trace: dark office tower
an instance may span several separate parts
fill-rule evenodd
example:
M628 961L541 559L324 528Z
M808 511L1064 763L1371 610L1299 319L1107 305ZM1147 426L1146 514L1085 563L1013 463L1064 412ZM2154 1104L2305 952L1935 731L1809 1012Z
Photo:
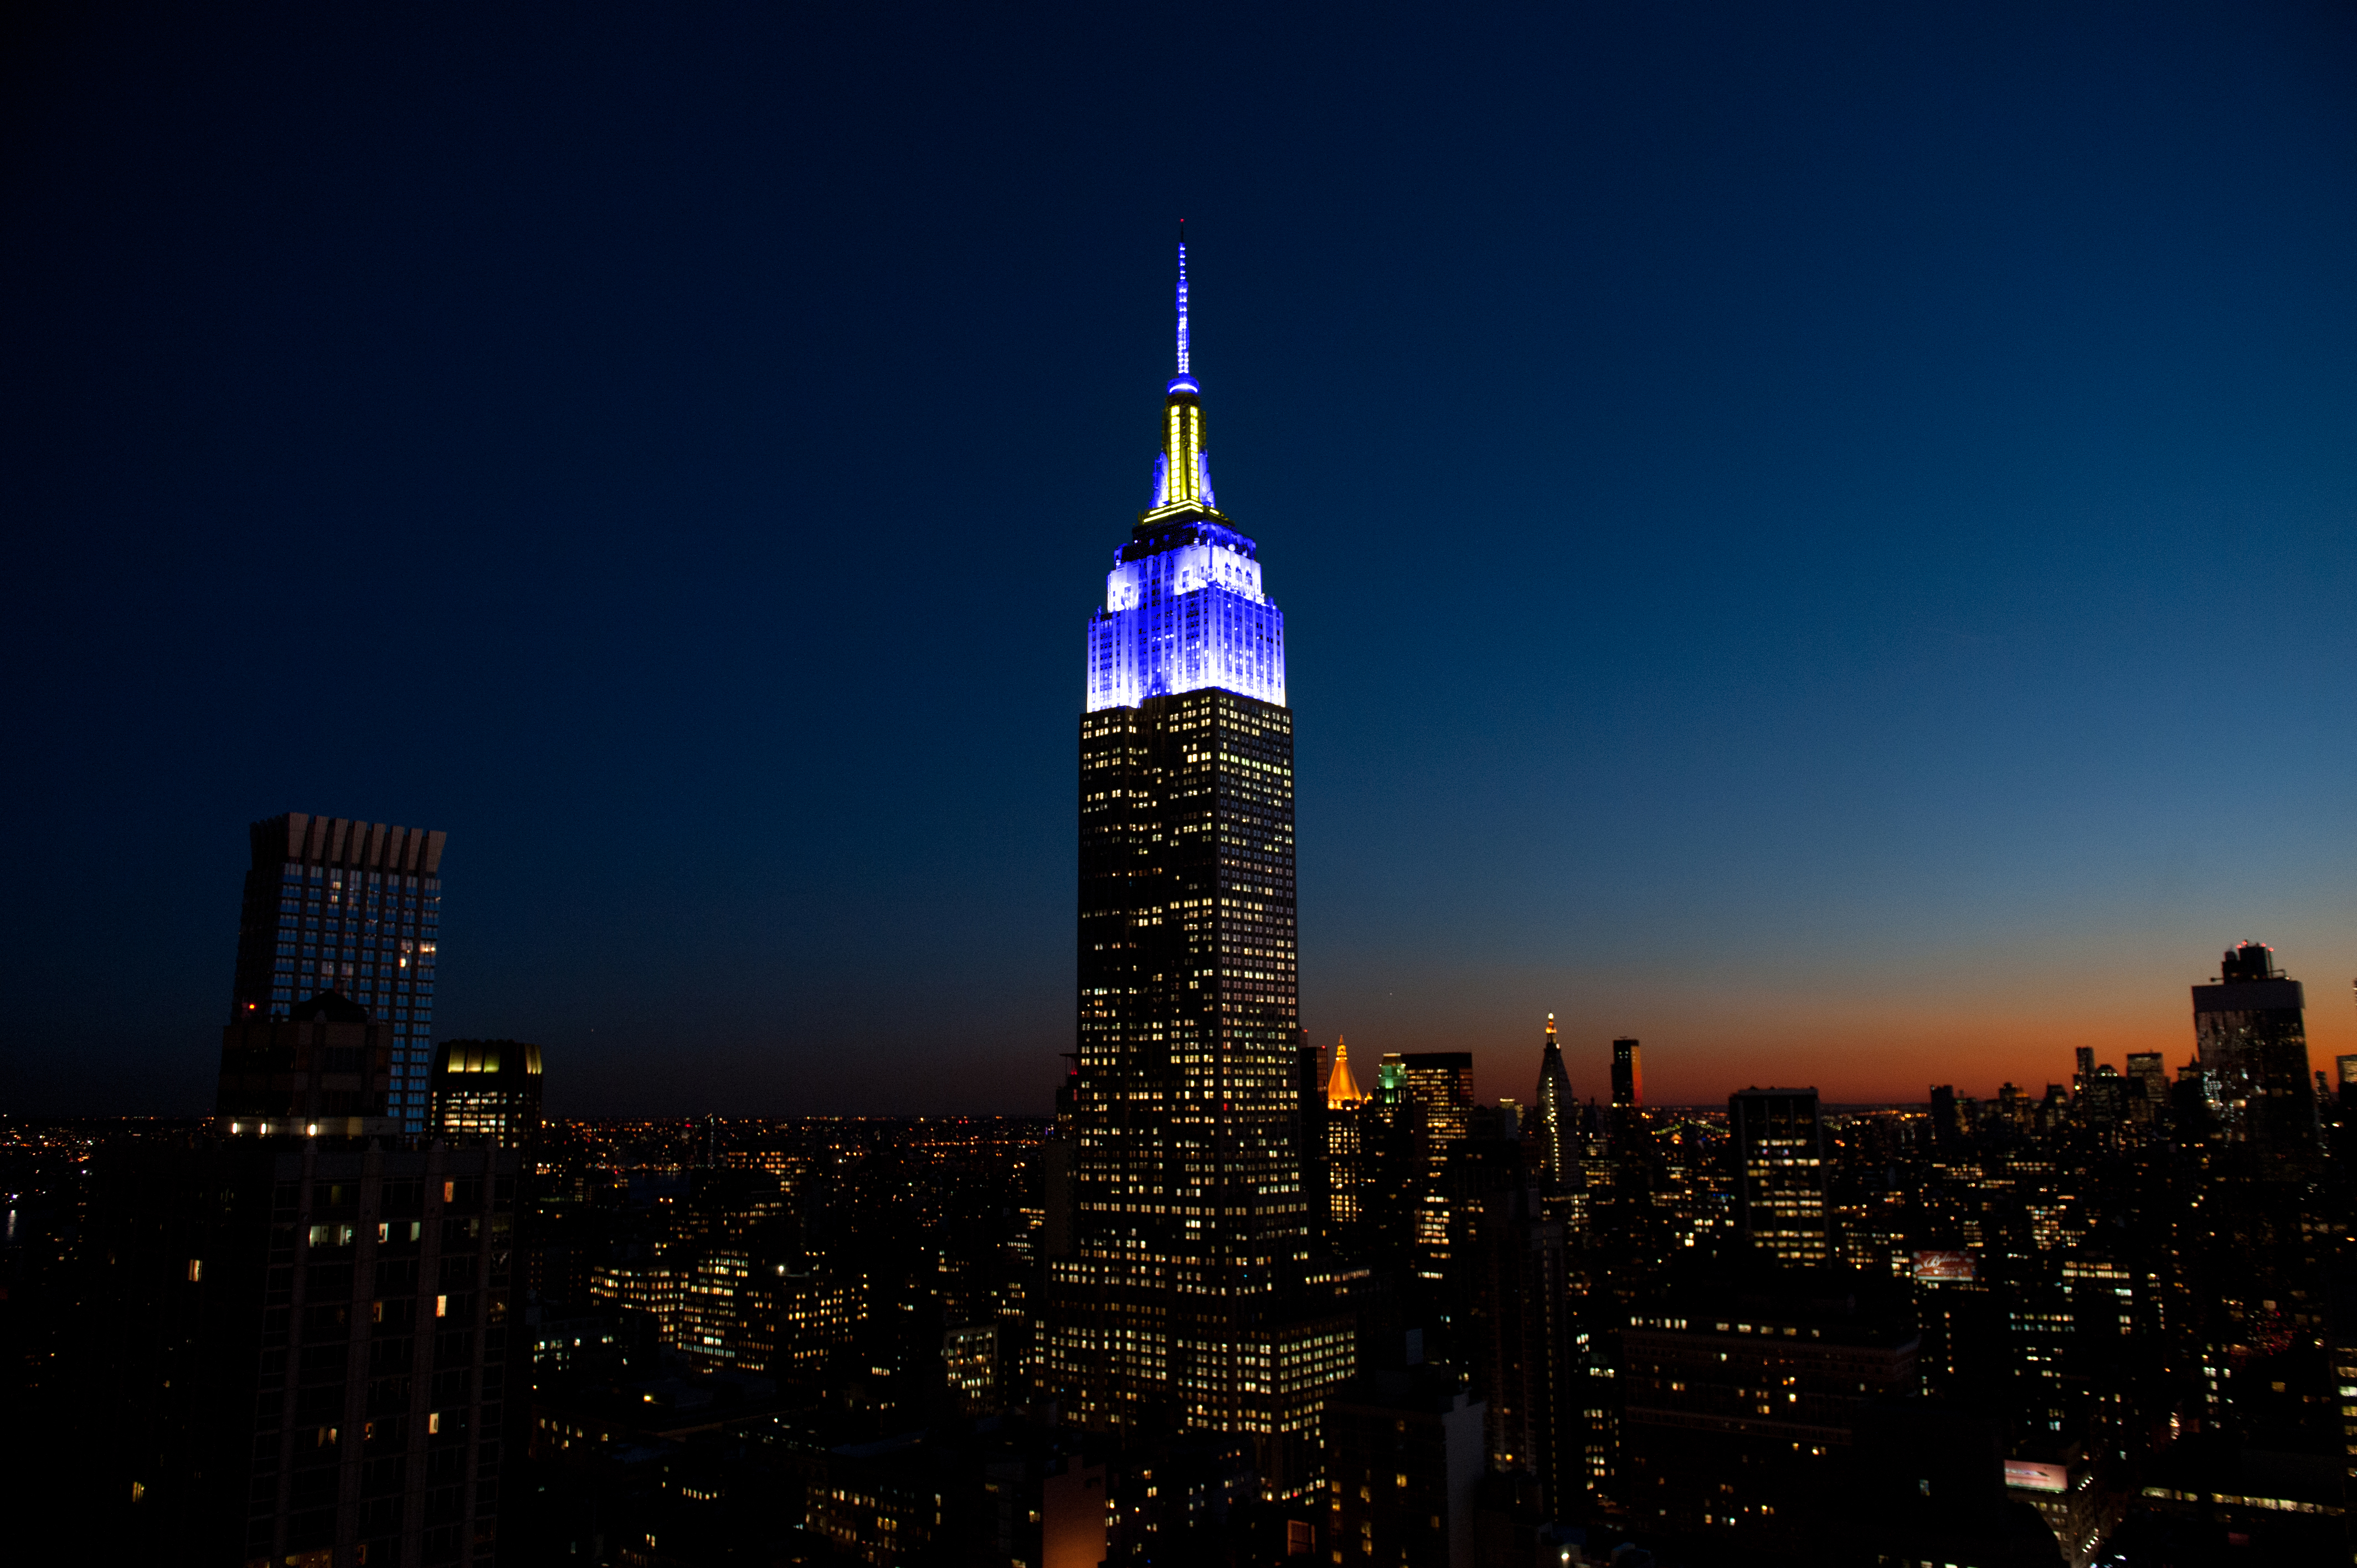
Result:
M353 1136L397 1134L400 1123L387 1114L393 1054L390 1026L376 1021L359 1004L328 992L295 1004L290 1015L243 1017L225 1026L217 1096L217 1118L221 1130L233 1136Z
M1638 1039L1622 1037L1612 1041L1611 1087L1612 1129L1616 1136L1631 1129L1642 1104L1641 1047Z
M2337 1097L2344 1109L2357 1109L2357 1055L2343 1055L2335 1057L2337 1074Z
M2074 1074L2072 1087L2074 1100L2083 1094L2095 1071L2094 1054L2092 1047L2074 1047Z
M1537 1145L1538 1171L1544 1190L1560 1191L1568 1184L1577 1159L1576 1131L1572 1125L1576 1106L1558 1040L1554 1014L1548 1014L1542 1061L1534 1099L1534 1133Z
M431 1119L434 1131L451 1137L491 1137L505 1144L527 1144L537 1139L542 1121L542 1062L539 1046L510 1040L456 1040L444 1043L436 1051L431 1093Z
M2169 1081L2162 1053L2157 1052L2130 1052L2126 1057L2126 1076L2139 1087L2132 1092L2130 1105L2132 1117L2146 1122L2165 1121L2169 1093Z
M252 825L252 861L245 885L232 1007L235 1019L285 1015L295 1004L322 992L335 992L361 1004L393 1030L390 1111L414 1133L425 1126L430 1027L438 940L439 867L446 833L291 813Z
M2191 988L2200 1059L2214 1117L2227 1142L2245 1145L2262 1171L2286 1171L2312 1158L2317 1152L2316 1116L2304 1029L2303 987L2275 968L2271 949L2247 941L2224 953L2218 983Z
M1216 507L1207 464L1200 385L1189 372L1183 244L1178 298L1178 374L1168 382L1152 502L1114 559L1103 607L1092 617L1080 744L1080 860L1074 1252L1051 1262L1046 1374L1077 1418L1093 1428L1125 1429L1146 1418L1255 1435L1270 1486L1300 1485L1327 1386L1351 1369L1348 1321L1304 1316L1293 1308L1310 1236L1298 1150L1292 746L1281 613L1265 595L1255 545Z
M1453 1363L1472 1374L1476 1391L1487 1405L1486 1427L1491 1466L1501 1471L1523 1471L1542 1480L1545 1503L1564 1519L1576 1494L1585 1490L1578 1437L1574 1429L1573 1344L1562 1225L1545 1214L1527 1144L1478 1138L1461 1146L1447 1176L1457 1227L1448 1337Z
M1307 1029L1297 1030L1296 1062L1297 1125L1296 1145L1301 1174L1301 1192L1312 1238L1322 1243L1327 1236L1331 1174L1329 1165L1328 1120L1324 1086L1326 1075L1322 1048L1311 1043Z
M1738 1227L1744 1239L1754 1247L1790 1263L1822 1264L1829 1259L1826 1183L1817 1091L1813 1089L1750 1088L1729 1096L1729 1132L1738 1161Z

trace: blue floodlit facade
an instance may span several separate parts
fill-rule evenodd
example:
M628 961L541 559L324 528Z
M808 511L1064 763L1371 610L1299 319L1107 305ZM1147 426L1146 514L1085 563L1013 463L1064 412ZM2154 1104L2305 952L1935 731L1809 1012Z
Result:
M1216 508L1206 448L1200 385L1190 373L1187 282L1182 242L1178 288L1178 374L1168 381L1151 504L1115 558L1107 578L1104 606L1092 616L1088 637L1087 710L1137 706L1149 698L1216 687L1282 706L1286 701L1283 615L1265 593L1254 542L1237 532Z

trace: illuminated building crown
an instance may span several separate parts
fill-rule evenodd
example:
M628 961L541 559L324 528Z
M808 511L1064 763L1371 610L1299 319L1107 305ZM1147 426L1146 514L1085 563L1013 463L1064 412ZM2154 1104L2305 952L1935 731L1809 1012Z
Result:
M1337 1052L1326 1090L1329 1108L1340 1109L1357 1105L1371 1097L1356 1084L1348 1062L1346 1040L1338 1035Z
M1151 697L1211 687L1283 705L1286 702L1282 613L1264 594L1254 542L1236 531L1217 507L1209 470L1200 384L1191 373L1188 283L1182 224L1178 250L1176 374L1168 384L1151 506L1140 515L1130 542L1118 551L1107 581L1105 605L1092 615L1089 636L1088 710L1135 705Z

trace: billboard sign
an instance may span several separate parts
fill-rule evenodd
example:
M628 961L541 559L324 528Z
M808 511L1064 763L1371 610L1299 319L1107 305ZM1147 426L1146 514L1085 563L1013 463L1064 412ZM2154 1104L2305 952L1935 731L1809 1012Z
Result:
M1932 1282L1955 1281L1969 1282L1976 1280L1976 1268L1972 1253L1963 1251L1919 1251L1914 1253L1914 1277L1920 1281Z
M2007 1459L2004 1466L2006 1485L2010 1488L2046 1493L2062 1493L2069 1489L2068 1466L2053 1464Z

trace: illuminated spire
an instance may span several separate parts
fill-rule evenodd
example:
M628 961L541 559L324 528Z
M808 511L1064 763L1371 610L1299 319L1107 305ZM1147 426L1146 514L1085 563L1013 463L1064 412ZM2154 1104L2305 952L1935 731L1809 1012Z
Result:
M1573 1096L1557 1035L1555 1015L1547 1015L1541 1068L1534 1100L1534 1133L1543 1183L1548 1191L1565 1191L1575 1168L1572 1138Z
M1176 509L1216 512L1216 501L1211 487L1204 445L1204 430L1199 384L1190 372L1189 310L1183 222L1180 227L1177 291L1176 375L1168 382L1162 450L1157 460L1154 501L1141 523L1157 523L1162 514Z
M1189 374L1189 299L1186 269L1186 249L1184 236L1184 219L1179 221L1178 251L1176 367L1178 374L1182 377Z
M1357 1086L1348 1063L1346 1041L1338 1035L1337 1051L1326 1090L1329 1109L1342 1109L1357 1105L1370 1097Z

